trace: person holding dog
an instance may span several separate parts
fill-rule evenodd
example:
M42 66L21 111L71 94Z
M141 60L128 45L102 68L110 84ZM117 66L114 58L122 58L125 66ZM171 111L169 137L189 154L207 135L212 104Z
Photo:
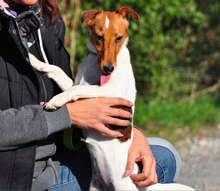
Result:
M29 52L33 54L40 60L44 61L47 59L49 62L59 66L71 77L72 75L69 65L69 56L63 45L65 30L65 26L55 0L0 0L0 87L1 91L0 98L0 130L1 134L0 147L0 190L85 190L89 188L91 176L90 156L85 146L75 151L67 150L63 144L63 130L70 129L72 124L80 128L84 128L96 130L111 137L119 137L121 133L109 130L104 124L115 124L121 126L126 126L129 120L122 120L113 117L130 118L130 113L125 111L112 108L112 106L119 105L129 107L133 104L126 100L118 98L104 98L81 100L69 103L55 111L49 111L45 110L41 103L46 102L61 91L53 81L49 79L41 73L36 71L31 67L28 55ZM130 176L133 182L139 186L147 186L157 182L166 183L175 181L179 175L181 162L177 152L170 143L165 140L152 138L147 140L140 130L134 127L134 139L129 152L128 160L125 172L125 176ZM140 162L142 165L142 172L137 175L131 175L132 170L135 162ZM78 138L77 134L73 136Z

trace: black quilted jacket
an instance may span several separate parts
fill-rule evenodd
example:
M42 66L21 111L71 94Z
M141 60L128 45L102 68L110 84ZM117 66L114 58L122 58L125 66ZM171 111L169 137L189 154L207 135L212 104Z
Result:
M42 101L47 101L54 95L60 91L58 87L50 80L45 77L44 75L37 72L31 67L28 56L28 51L34 54L39 59L43 61L42 51L40 49L39 41L37 33L37 25L25 26L32 18L32 14L36 10L30 10L30 15L23 15L27 20L20 18L19 23L17 19L10 15L0 4L0 110L4 111L10 108L18 108L22 106L38 104ZM9 149L7 150L1 149L0 154L0 190L30 190L32 182L36 149L37 142L30 142L32 143L23 144L14 149ZM50 26L48 17L44 15L41 21L41 31L43 44L45 52L50 63L60 66L69 76L72 76L69 64L69 56L64 47L63 46L63 42L65 31L65 26L61 17L58 17ZM27 45L27 40L31 35L35 42L29 49Z

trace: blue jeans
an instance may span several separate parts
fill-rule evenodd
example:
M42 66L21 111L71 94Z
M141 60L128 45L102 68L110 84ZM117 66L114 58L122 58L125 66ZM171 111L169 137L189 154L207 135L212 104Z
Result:
M86 146L77 151L71 152L73 151L66 151L60 154L60 174L57 183L47 190L51 191L73 191L88 190L90 185L91 177L92 172L90 162L90 156L88 152ZM147 138L156 161L156 170L158 177L158 182L163 183L170 183L175 181L178 177L180 172L181 164L181 160L179 155L175 149L172 144L165 140L160 138Z

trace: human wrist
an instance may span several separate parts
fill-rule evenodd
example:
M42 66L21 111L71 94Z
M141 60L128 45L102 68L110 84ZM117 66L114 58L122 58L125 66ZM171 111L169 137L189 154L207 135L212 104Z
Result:
M66 107L70 118L71 124L73 124L73 120L72 109L72 104L74 103L70 102L72 103L66 103Z
M60 108L54 111L44 110L44 115L46 119L48 127L48 135L52 134L57 132L71 127L71 123L67 108L65 105Z
M145 139L145 135L142 133L143 132L138 129L140 128L133 127L133 133L134 137L133 135L134 139L135 139L139 140L143 138Z
M139 126L134 125L133 126L134 128L140 131L142 130L138 127Z

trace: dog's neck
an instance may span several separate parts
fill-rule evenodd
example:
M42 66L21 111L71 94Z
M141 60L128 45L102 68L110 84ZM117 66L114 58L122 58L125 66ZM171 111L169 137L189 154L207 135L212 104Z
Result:
M88 54L92 54L97 55L97 52L95 46L91 43L90 39L87 43L87 57L88 55ZM107 83L110 78L111 74L106 74L108 75L104 74L102 74L101 72L99 81L98 85L101 86L106 83Z
M90 40L88 41L86 47L87 45L87 52L90 54L96 54L97 56L97 52L95 47Z

